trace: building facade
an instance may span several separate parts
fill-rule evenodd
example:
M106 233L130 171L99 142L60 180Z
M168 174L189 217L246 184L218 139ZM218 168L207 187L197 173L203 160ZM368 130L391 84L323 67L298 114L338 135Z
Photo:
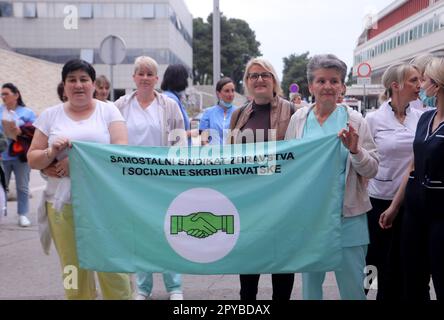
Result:
M5 43L16 52L41 59L62 64L72 58L82 58L94 64L97 73L110 77L110 66L104 64L99 54L100 44L109 35L116 35L123 39L126 46L126 55L122 63L114 67L113 73L114 88L127 91L135 88L132 79L134 61L137 56L144 55L152 56L160 65L160 76L169 64L182 63L191 71L192 67L192 17L183 0L78 0L70 1L46 0L40 1L20 0L18 1L0 1L0 35Z
M358 40L357 46L354 51L354 65L353 69L354 77L357 77L357 68L359 64L364 62L369 63L372 69L371 82L376 85L380 84L382 76L387 67L394 63L407 62L419 54L428 53L432 53L438 55L444 55L444 0L396 0L378 14L363 32ZM371 103L377 103L374 99L369 101Z

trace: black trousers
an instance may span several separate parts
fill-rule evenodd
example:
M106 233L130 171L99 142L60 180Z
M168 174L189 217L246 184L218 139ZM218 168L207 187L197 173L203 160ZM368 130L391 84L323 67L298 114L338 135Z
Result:
M430 292L429 283L431 274L436 294L437 300L444 301L444 209L437 213L437 208L442 208L442 204L438 203L428 203L423 195L422 189L418 182L414 181L409 181L406 189L405 202L405 211L402 228L401 247L401 260L405 271L404 278L405 293L404 298L408 300L430 300ZM429 213L435 210L434 214Z
M272 300L290 300L291 293L293 288L294 280L294 274L272 274L272 281L273 293ZM240 300L252 301L256 300L258 290L258 286L260 274L256 274L252 275L240 275Z
M367 253L366 260L367 266L374 265L377 269L377 279L378 283L377 300L401 300L403 292L403 280L401 266L400 244L403 207L399 212L390 229L382 229L379 225L379 221L380 215L391 205L391 200L383 200L374 198L370 198L373 209L368 212L368 224L370 240Z

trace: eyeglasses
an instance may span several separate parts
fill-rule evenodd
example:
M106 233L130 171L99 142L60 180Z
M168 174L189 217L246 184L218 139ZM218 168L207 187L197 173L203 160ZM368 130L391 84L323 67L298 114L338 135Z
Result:
M250 73L248 74L248 78L254 81L257 81L261 76L262 80L269 80L273 77L272 73L268 72L264 72L260 73Z

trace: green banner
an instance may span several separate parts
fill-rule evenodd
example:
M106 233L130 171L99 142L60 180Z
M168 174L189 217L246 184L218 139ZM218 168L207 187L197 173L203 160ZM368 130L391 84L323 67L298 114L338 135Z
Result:
M340 223L344 189L340 178L345 166L340 159L340 141L335 135L315 140L296 140L253 144L181 148L122 146L75 142L69 154L78 255L81 268L111 272L133 272L142 271L161 272L167 270L191 274L242 274L328 271L337 268L341 259Z

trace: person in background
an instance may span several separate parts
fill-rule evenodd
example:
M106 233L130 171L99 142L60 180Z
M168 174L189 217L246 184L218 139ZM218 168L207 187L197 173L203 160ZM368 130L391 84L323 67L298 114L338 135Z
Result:
M7 210L7 201L6 188L6 184L3 167L1 157L0 158L0 222L1 224L2 216L6 216ZM7 141L7 139L4 133L0 132L0 153L6 150L8 146Z
M364 281L365 258L369 239L366 213L372 208L367 192L367 179L373 178L377 174L378 158L376 147L366 122L361 114L346 106L337 104L338 97L345 89L344 83L347 72L347 65L333 54L315 55L307 64L307 75L310 93L315 97L315 103L299 110L292 116L285 139L304 139L324 136L331 134L337 134L342 143L341 152L343 171L341 182L345 188L341 226L342 252L342 260L340 270L334 271L342 300L365 300ZM325 272L303 273L303 298L321 300L323 296L322 284L325 278Z
M393 227L389 229L382 229L379 225L380 216L390 205L401 183L405 173L413 157L413 142L417 125L423 111L411 107L412 101L417 99L420 89L420 75L417 69L412 65L404 63L393 65L386 69L382 77L382 83L385 88L385 92L381 97L382 105L375 111L367 114L366 119L380 156L380 161L377 176L369 180L368 191L372 208L368 213L368 222L370 241L366 258L367 266L375 266L377 270L377 280L378 288L376 300L401 300L403 290L402 273L402 265L400 261L400 244L402 217L403 208L401 208L397 217L393 222Z
M420 92L418 98L413 101L410 105L414 108L419 110L423 112L436 108L436 98L433 97L428 99L423 88ZM415 66L420 74L421 80L423 83L424 79L424 74L426 67L434 57L432 54L423 54L416 57L410 61L411 65Z
M62 69L62 78L65 93L68 98L67 102L56 105L45 110L34 123L36 128L35 135L28 153L29 164L34 169L42 170L54 164L55 170L46 172L48 179L44 195L44 209L39 211L39 225L40 239L45 253L49 253L50 244L53 240L58 253L65 282L72 274L65 271L67 266L75 267L77 271L77 286L65 286L65 297L70 300L91 300L97 297L94 272L80 268L77 254L74 223L74 215L71 199L70 169L67 150L71 145L71 140L76 140L108 144L128 144L127 131L124 119L117 108L93 98L95 75L95 71L91 64L83 60L74 59L67 62ZM115 273L97 272L103 298L127 300L131 299L131 288L129 276L125 274Z
M382 228L388 228L392 227L402 205L404 205L401 233L401 263L403 267L404 299L419 301L430 300L430 292L429 283L431 274L436 295L437 301L444 301L444 221L442 203L444 196L444 102L444 58L433 58L427 65L424 74L424 80L421 86L428 98L436 97L437 101L436 109L424 112L418 122L413 145L413 159L408 168L401 184L389 208L381 214L379 222Z
M167 146L178 145L187 146L187 141L184 130L184 121L180 109L176 102L165 95L156 92L155 87L158 81L158 63L150 57L142 56L135 59L133 79L137 90L118 99L115 104L122 114L127 123L128 131L128 144L140 146ZM170 300L183 300L183 295L181 279L181 275L173 272L164 272L163 275L164 284L170 296ZM138 272L136 275L137 293L136 300L145 300L150 299L153 286L153 274L149 272ZM183 130L183 136L179 141L173 140L169 137L169 133L175 130Z
M291 107L290 102L282 98L282 90L279 84L279 80L273 66L266 60L262 58L254 58L247 63L243 79L246 93L251 99L248 104L236 110L232 115L230 125L231 132L228 138L229 143L233 144L263 142L278 140L284 140L285 134L290 118L294 111ZM294 274L272 274L273 295L272 300L289 300L291 295L294 282ZM240 274L240 300L256 300L258 289L260 274Z
M238 108L232 104L235 96L235 86L233 80L227 77L224 77L216 83L216 94L218 101L216 105L206 109L201 119L199 129L201 132L202 145L205 145L209 143L213 145L220 145L225 144L226 140L232 113Z
M35 113L29 108L25 106L20 92L14 84L10 83L5 83L1 89L1 96L4 104L0 105L0 113L2 116L2 121L0 125L0 132L3 132L8 138L8 148L2 153L3 167L5 175L6 186L8 187L12 171L14 173L16 185L17 199L17 212L19 216L18 223L21 227L29 227L31 223L27 216L29 209L29 188L30 168L27 162L19 158L19 156L11 156L9 150L12 143L17 140L17 137L22 133L20 127L34 122L36 117Z
M94 98L106 102L112 102L108 100L108 99L110 92L110 85L111 87L110 81L103 75L99 75L101 76L98 76L95 82L95 87Z
M182 101L185 95L185 90L188 86L188 79L189 75L187 70L184 65L180 64L173 64L169 65L165 71L161 85L161 89L165 95L174 100L178 105L181 111L184 121L185 129L187 134L188 140L188 145L191 145L191 126L189 117L186 111L186 107Z
M296 105L301 105L302 103L302 96L298 93L290 93L289 98L290 98L290 102L294 103Z

